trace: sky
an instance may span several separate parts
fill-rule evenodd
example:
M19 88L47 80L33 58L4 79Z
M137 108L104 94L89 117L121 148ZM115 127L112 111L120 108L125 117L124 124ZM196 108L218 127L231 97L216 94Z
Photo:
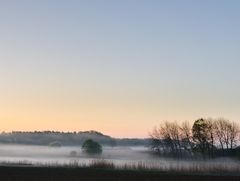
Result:
M19 130L24 131L39 130L73 131L96 130L115 137L147 137L154 126L165 120L180 122L186 120L193 121L202 117L223 117L240 122L239 110L240 106L240 20L240 1L234 0L225 1L221 0L202 1L182 0L123 0L119 1L107 0L43 0L39 1L27 0L0 0L0 131L6 131Z

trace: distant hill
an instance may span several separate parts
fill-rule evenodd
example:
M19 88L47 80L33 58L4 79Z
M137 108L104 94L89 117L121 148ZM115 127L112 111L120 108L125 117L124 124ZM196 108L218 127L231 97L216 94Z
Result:
M114 138L96 131L91 130L93 131L72 132L68 132L46 131L39 131L29 132L15 131L8 133L4 132L0 134L0 143L11 144L16 144L37 145L49 145L52 143L57 142L61 144L62 145L76 145L74 146L80 145L87 139L92 139L106 146L144 146L148 145L149 141L148 139L136 139L126 138L122 139Z

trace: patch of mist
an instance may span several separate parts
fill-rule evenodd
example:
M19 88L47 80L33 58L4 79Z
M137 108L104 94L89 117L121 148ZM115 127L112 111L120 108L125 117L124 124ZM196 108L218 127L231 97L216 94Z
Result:
M182 160L158 157L150 154L148 148L144 147L103 147L103 151L102 155L98 156L93 156L82 153L81 147L73 146L63 146L59 148L46 146L19 145L4 145L0 145L0 162L3 163L10 163L8 162L18 163L22 162L41 165L41 164L50 165L65 165L70 164L87 165L95 160L105 160L113 163L117 166L122 166L126 165L133 166L139 165L146 168L158 168L164 170L178 169L179 170L183 169L185 170L189 170L194 168L196 170L201 169L222 168L232 170L230 169L240 168L240 161L227 158L221 158L209 160ZM70 154L74 151L76 154L72 155Z

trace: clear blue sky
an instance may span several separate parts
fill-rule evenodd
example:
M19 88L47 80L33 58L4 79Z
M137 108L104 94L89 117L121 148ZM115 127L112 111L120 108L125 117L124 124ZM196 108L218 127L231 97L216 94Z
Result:
M35 129L72 130L81 130L94 129L117 136L144 137L151 128L163 120L188 120L192 121L200 117L225 117L236 121L240 120L240 50L240 1L234 0L213 0L209 1L175 0L122 0L118 1L106 0L50 0L33 1L29 0L0 1L0 121L2 125L2 130L31 130Z

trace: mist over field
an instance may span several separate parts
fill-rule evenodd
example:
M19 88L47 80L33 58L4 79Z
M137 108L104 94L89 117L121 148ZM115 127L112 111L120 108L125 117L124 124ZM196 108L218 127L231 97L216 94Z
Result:
M12 165L25 166L29 165L34 166L66 166L66 165L75 167L80 166L87 166L93 162L102 161L106 161L109 163L113 163L115 166L120 167L128 166L129 168L139 166L139 165L147 169L174 170L187 170L198 169L206 172L206 170L210 169L222 169L234 172L240 168L240 162L229 158L221 158L209 160L190 160L178 159L159 157L154 155L149 152L149 148L141 146L129 146L107 147L103 147L103 154L94 156L82 153L81 147L75 146L64 146L59 148L46 146L20 145L10 145L0 144L0 161L1 165ZM76 151L77 155L72 156L71 153L72 151Z
M79 164L83 164L87 163L92 160L103 159L115 162L116 163L123 163L121 164L132 162L144 161L154 159L152 155L147 153L149 148L137 146L139 147L103 147L103 153L100 155L89 155L82 153L81 147L73 146L67 146L57 147L43 146L21 145L6 145L2 144L4 145L0 145L0 162L27 162L37 164L67 164L73 162L79 162ZM71 151L77 151L77 155L71 156Z

